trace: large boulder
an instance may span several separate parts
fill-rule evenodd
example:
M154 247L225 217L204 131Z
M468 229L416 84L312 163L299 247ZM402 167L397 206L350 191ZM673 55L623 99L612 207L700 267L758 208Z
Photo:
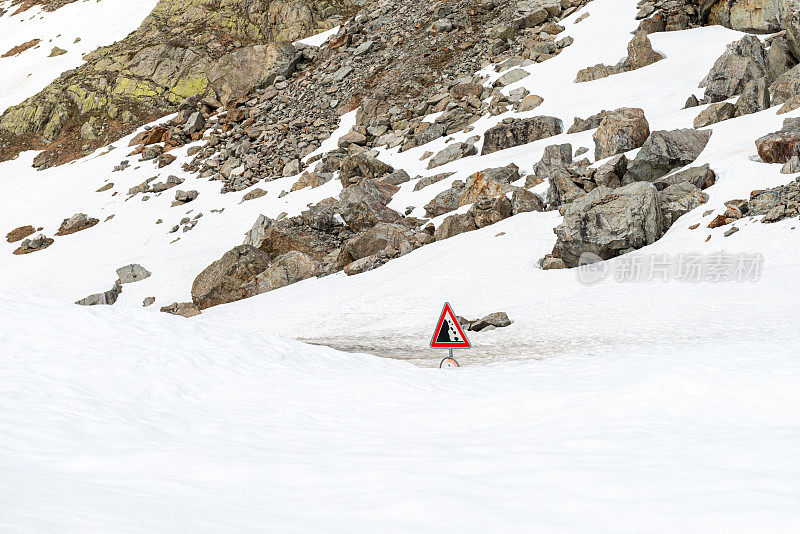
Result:
M593 136L595 144L595 159L599 160L637 148L642 146L650 134L649 124L642 109L636 108L621 108L607 114L600 124Z
M710 105L704 110L694 119L693 124L694 128L701 128L735 117L736 108L735 105L728 102L718 102Z
M427 169L431 169L438 167L465 157L477 154L477 150L475 147L473 142L463 142L451 143L432 157L427 164Z
M555 230L557 237L554 254L562 259L568 267L578 266L581 254L592 253L603 259L609 259L624 253L635 250L655 242L663 234L663 218L660 207L658 193L652 184L638 182L613 190L602 186L591 191L586 197L571 204L567 209L563 221Z
M680 129L668 131L656 131L651 133L647 140L628 167L628 171L625 176L625 182L645 181L652 182L673 170L684 166L694 161L704 149L713 133L709 130Z
M669 186L659 193L660 206L663 217L663 231L668 230L678 218L706 202L708 197L696 186L687 182L677 184Z
M796 119L789 119L784 122L783 128L779 131L768 134L756 140L756 145L759 155L764 162L769 163L785 163L791 158L796 155L800 155L800 120Z
M277 76L289 77L294 71L302 55L289 43L280 42L263 45L244 47L222 57L209 72L209 78L222 103L226 104L244 96L255 88L270 85Z
M393 167L375 158L363 153L356 153L348 156L341 161L339 169L339 177L343 187L347 187L358 182L362 179L376 179L381 177L394 171Z
M468 213L472 215L476 228L481 228L492 225L512 215L512 203L505 195L495 198L484 198L480 199L471 206Z
M342 267L352 262L383 251L388 246L398 250L404 241L411 241L414 237L413 231L399 224L387 223L379 223L372 227L360 232L344 244L337 260L337 264Z
M477 172L471 175L467 180L459 205L461 206L472 203L482 197L494 197L511 189L511 183L520 179L519 168L513 163L505 167L492 168Z
M741 116L762 111L769 108L771 104L771 100L766 77L756 80L752 80L746 84L744 89L741 95L736 102L734 112L735 116Z
M561 120L555 117L545 116L537 116L524 119L505 119L499 124L485 132L482 154L487 154L497 151L533 142L542 139L560 134L563 130L563 125Z
M685 182L689 183L700 189L705 189L713 185L716 181L716 176L714 172L707 163L701 166L687 168L660 178L653 183L659 191L671 186Z
M761 42L757 37L749 35L729 45L725 53L719 57L708 74L700 83L700 88L705 87L704 103L710 103L720 102L741 93L748 82L765 77L767 72L766 52Z
M299 251L292 251L276 258L272 264L250 281L243 285L242 289L247 297L271 291L310 278L320 271L319 263L309 256Z
M797 65L780 75L769 87L770 96L772 105L782 104L799 95L800 95L800 65Z
M386 206L391 198L386 192L377 186L373 180L365 179L355 185L345 188L340 195L339 212L347 225L357 232L381 222L394 222L400 219L400 214Z
M463 181L457 180L446 190L438 194L427 204L424 207L427 216L431 218L448 213L455 210L461 206L461 200L465 191L465 185Z
M461 233L472 231L477 229L472 213L466 213L464 214L456 214L446 217L436 229L434 235L435 239L438 241L452 237Z
M702 3L708 24L715 25L721 25L736 30L755 33L772 33L780 30L782 21L788 5L793 1L778 0L707 0Z
M227 252L218 260L212 263L197 276L193 282L191 292L193 301L201 310L213 306L238 300L246 297L248 293L243 286L257 275L264 271L270 265L270 258L266 253L249 245L240 245Z

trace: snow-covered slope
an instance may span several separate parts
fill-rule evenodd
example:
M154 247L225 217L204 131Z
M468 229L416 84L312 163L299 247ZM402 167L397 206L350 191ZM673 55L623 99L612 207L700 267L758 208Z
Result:
M406 363L312 347L249 329L222 328L170 316L145 316L130 309L84 309L51 300L2 298L0 381L0 511L4 532L312 532L380 531L385 532L583 532L614 533L665 532L792 532L799 520L800 474L796 460L800 369L795 351L797 337L779 346L745 336L737 343L698 339L690 348L673 345L680 333L655 339L646 350L604 350L588 355L579 346L559 358L445 370L422 369Z
M38 45L19 54L0 59L0 71L2 75L0 86L0 113L33 95L46 86L61 73L83 64L82 55L94 50L99 46L111 44L136 29L156 4L158 0L99 0L72 2L53 12L44 11L38 6L13 16L16 8L12 8L4 16L0 16L0 54L4 54L13 48L35 39L42 40ZM49 57L55 46L67 51L65 54ZM0 2L8 7L11 2Z

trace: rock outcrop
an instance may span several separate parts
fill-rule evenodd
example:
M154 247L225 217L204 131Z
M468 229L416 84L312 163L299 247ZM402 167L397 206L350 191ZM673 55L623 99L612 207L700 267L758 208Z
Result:
M46 153L36 160L39 166L62 163L115 140L143 123L175 110L187 98L206 99L209 104L237 98L255 87L269 83L277 77L290 75L300 56L288 42L334 23L333 17L350 2L315 3L304 0L229 0L221 3L204 0L160 0L138 30L113 45L100 48L84 57L85 64L63 74L38 94L7 110L0 118L0 159L8 159L24 149L45 147Z
M571 204L567 209L562 223L555 230L557 240L554 250L554 256L561 258L567 267L578 266L581 255L585 253L592 253L603 259L609 259L655 242L663 234L664 222L657 191L652 184L639 182L613 190L602 186L595 189L584 198Z

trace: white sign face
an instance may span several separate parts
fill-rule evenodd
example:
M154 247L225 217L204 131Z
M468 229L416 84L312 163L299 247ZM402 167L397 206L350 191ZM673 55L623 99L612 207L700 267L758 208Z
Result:
M445 357L440 363L440 368L451 367L451 368L456 367L461 367L458 363L454 358L450 357Z

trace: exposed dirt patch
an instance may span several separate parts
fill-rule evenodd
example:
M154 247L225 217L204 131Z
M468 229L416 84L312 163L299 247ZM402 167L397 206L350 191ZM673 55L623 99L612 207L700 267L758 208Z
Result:
M32 225L25 225L17 228L9 232L6 236L7 241L11 243L19 241L31 235L37 231Z
M29 49L34 47L42 41L39 39L34 39L24 43L16 46L12 48L0 56L0 58L4 58L18 55L24 52Z
M51 12L77 0L14 0L11 6L17 6L17 8L12 15L17 15L35 6L40 5L44 11Z

